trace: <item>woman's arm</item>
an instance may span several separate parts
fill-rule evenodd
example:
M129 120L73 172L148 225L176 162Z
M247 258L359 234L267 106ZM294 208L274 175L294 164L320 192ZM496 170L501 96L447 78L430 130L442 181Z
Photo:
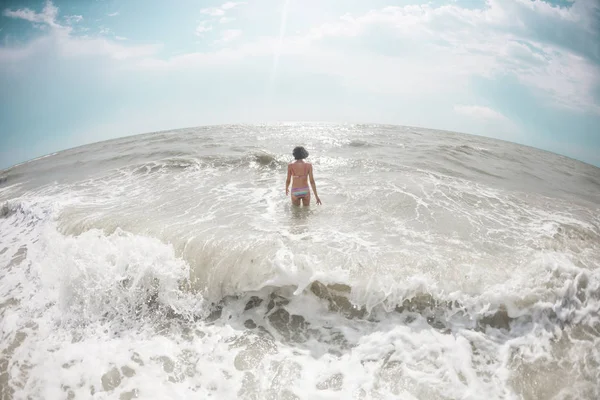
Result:
M321 204L320 198L319 197L317 193L316 185L314 179L312 164L311 163L309 170L309 177L311 186L316 199L317 204Z
M288 168L286 182L285 188L286 196L288 195L289 191L289 187L291 180L291 167L288 163Z

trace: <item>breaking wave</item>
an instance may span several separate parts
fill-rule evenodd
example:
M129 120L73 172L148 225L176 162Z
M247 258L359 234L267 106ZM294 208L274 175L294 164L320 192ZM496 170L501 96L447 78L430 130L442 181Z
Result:
M68 151L8 170L0 195L0 398L242 398L386 398L595 399L600 397L600 219L593 170L563 158L548 166L532 151L481 139L441 138L426 130L361 125L331 126L293 124L284 126L202 128L129 138ZM324 206L295 209L284 193L285 165L290 162L291 138L308 146ZM530 180L513 186L515 176ZM520 171L536 171L531 177Z

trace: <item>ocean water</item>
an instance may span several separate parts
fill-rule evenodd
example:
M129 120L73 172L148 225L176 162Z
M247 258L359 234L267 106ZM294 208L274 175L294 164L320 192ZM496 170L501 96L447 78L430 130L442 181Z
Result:
M480 137L399 126L308 124L203 127L129 137L59 152L0 172L0 398L5 399L184 399L600 399L600 168L536 149ZM296 144L308 148L322 205L295 209L285 195L286 165Z

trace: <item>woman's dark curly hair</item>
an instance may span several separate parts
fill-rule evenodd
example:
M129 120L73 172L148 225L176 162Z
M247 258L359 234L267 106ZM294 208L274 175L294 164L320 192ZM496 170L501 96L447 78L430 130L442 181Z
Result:
M296 160L299 160L307 158L309 155L308 151L302 146L298 146L293 149L293 155Z

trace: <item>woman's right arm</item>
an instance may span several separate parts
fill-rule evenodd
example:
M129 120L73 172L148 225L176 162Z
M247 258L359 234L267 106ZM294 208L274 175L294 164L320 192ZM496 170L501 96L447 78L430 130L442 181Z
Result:
M320 198L319 197L317 193L316 184L314 180L313 169L312 165L311 163L309 170L309 177L311 186L316 199L317 204L321 204Z

